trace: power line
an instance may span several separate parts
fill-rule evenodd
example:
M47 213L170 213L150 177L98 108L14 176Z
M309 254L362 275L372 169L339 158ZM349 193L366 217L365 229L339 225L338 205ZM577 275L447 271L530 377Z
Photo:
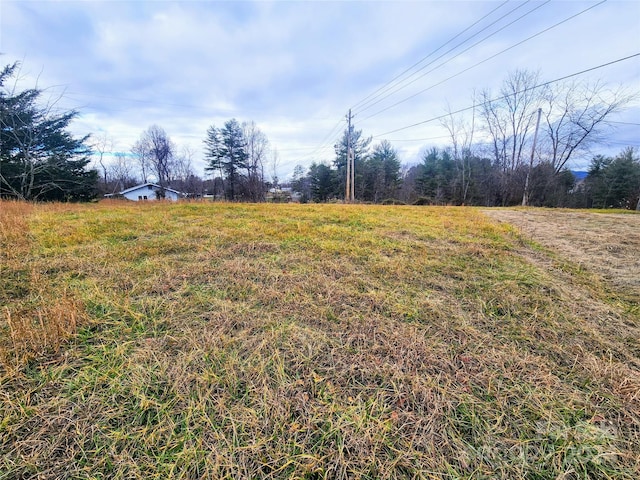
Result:
M640 126L640 123L629 122L617 121L608 121L608 123L621 124L625 125Z
M448 63L482 43L510 26L526 17L550 2L550 0L546 0L545 2L535 7L529 11L478 41L435 67L403 85L399 81L396 85L401 85L397 88L391 89L387 93L377 100L371 103L371 101L357 112L359 114L379 103L396 93L406 88L420 79L433 72L439 69ZM480 31L450 49L419 69L404 80L407 80L418 73L453 51L477 35L484 31L526 4L525 2L501 17Z
M300 147L282 148L278 148L279 153L280 152L289 151L306 151L304 150L312 151L318 149L318 146L307 146L305 147Z
M450 43L461 35L469 30L510 1L507 0L459 33L425 57L406 69L377 90L367 96L355 104L356 106L361 104L371 97L375 98L375 94L383 90L396 80ZM508 13L504 15L461 43L457 45L443 54L444 55L468 41L468 40L481 33L518 9L527 4L531 0L527 0L526 2L509 11ZM307 159L315 154L319 151L326 149L329 145L325 145L326 141L333 134L336 129L342 122L341 119L331 130L320 143L316 149L304 158ZM402 81L406 80L442 57L442 55L409 76ZM551 1L547 0L543 5ZM390 87L396 86L399 82ZM524 16L533 11L532 10ZM541 7L536 7L536 9Z
M316 155L323 150L331 146L332 140L331 140L337 132L336 130L340 127L344 120L341 117L340 119L323 139L315 149L310 153L306 155L302 158L303 161L308 159ZM329 141L329 143L326 142Z
M606 2L608 0L603 0L598 3L591 6L545 29L487 58L451 76L414 94L413 94L362 119L361 122L378 115L415 97L460 75L508 51L545 33L550 30L559 26L569 21Z
M640 144L637 139L635 139L627 142L621 141L606 141L602 143L604 143L608 145L613 145L634 146L640 146Z
M568 75L549 81L518 91L503 96L488 100L487 102L492 102L502 100L514 95L539 88L586 73L596 70L624 61L640 56L640 53L637 53L615 60ZM403 127L372 136L375 138L405 130L420 125L445 118L451 115L460 113L474 109L478 105L472 105L474 106L467 107L419 122Z
M395 81L400 78L444 47L466 32L509 2L509 0L507 0L472 24L430 53L394 77L382 86L353 105L351 109L355 109L363 103L368 103L367 100L372 97ZM508 15L525 4L521 4L504 16ZM504 17L503 15L498 21ZM487 28L494 24L492 24L485 28ZM482 30L476 34L480 33L484 30Z
M446 138L450 138L450 135L444 135L442 136L428 137L424 138L408 139L390 139L387 141L392 142L398 143L407 142L419 142L431 140L437 140Z

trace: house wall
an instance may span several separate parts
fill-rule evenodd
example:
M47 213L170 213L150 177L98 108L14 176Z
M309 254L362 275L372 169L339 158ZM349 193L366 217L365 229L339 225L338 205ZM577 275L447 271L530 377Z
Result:
M157 200L156 191L159 190L155 187L148 188L148 186L143 186L143 187L133 190L122 195L129 200L136 201L153 201ZM168 200L177 201L179 197L175 192L165 191L165 198ZM146 196L148 198L143 198Z
M174 201L177 201L179 198L178 194L175 193L170 191L166 191L165 194L166 199Z

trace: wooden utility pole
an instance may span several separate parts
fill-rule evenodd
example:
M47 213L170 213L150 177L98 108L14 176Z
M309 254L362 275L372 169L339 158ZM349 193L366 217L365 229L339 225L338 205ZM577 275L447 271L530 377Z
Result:
M355 202L355 158L354 149L352 145L351 150L350 160L351 162L351 167L350 172L351 176L350 185L351 189L350 200L351 202Z
M348 121L347 138L346 167L346 182L345 199L345 203L350 203L350 196L351 188L350 190L351 170L350 156L351 146L351 137L350 133L351 127L351 111L350 109L347 118Z
M537 141L539 127L542 109L540 107L538 110L537 121L534 136L531 154L529 167L525 181L524 191L523 196L522 202L522 206L527 206L529 202L529 191L530 177L533 166L534 154Z
M354 192L355 191L354 184L354 167L353 154L351 142L351 123L352 117L350 109L347 116L348 124L347 137L346 180L345 203L349 203L353 202L355 197Z

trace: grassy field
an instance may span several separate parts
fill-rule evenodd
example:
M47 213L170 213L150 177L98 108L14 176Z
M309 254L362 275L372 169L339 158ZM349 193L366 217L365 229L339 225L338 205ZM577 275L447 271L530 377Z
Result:
M640 214L630 211L618 211L614 214L609 211L563 211L559 214L557 210L551 209L492 209L483 211L491 217L514 225L525 235L570 260L576 265L586 268L597 274L613 288L619 297L624 297L633 302L640 303Z
M635 271L623 289L585 257L574 258L547 236L539 242L533 230L498 221L473 208L329 205L167 204L32 205L2 202L0 214L0 478L167 479L230 478L372 479L421 478L637 479L640 473L640 311ZM640 215L626 215L607 229L637 225ZM553 211L548 220L577 221L569 212ZM588 222L598 225L598 213L586 213ZM640 238L640 229L631 227L630 238Z

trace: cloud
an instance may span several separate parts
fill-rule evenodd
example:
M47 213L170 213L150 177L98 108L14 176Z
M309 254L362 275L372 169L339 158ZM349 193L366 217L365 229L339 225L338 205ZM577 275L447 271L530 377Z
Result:
M521 67L541 71L541 78L548 80L640 51L640 41L637 36L640 2L608 2L477 66L468 68L590 6L593 2L552 2L548 4L511 2L502 6L496 2L161 2L23 2L4 0L0 5L0 51L7 53L5 62L24 59L25 84L60 85L66 90L63 107L80 109L81 116L73 127L77 133L106 132L115 138L119 149L127 149L151 123L161 125L178 144L189 145L201 159L202 140L209 124L222 125L227 119L254 120L280 151L282 178L298 163L332 159L332 145L345 126L339 124L349 108L435 49L432 60L513 8L519 9L464 45L472 44L530 10L536 10L387 99L355 116L356 127L368 135L376 135L444 114L449 104L453 110L471 105L473 90L496 89L508 72ZM414 161L427 144L444 144L442 128L435 122L387 135L399 150L403 161ZM621 82L639 91L640 61L634 61L604 69L587 78ZM427 88L415 97L366 120L369 115ZM444 47L445 43L495 8L495 12ZM425 70L433 69L466 47L461 46ZM323 142L333 128L335 133Z

